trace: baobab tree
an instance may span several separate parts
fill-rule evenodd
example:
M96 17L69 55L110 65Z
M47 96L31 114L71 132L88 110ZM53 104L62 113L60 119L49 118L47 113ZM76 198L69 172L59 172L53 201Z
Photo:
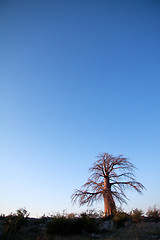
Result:
M80 205L86 204L91 206L95 201L104 200L104 212L105 216L113 215L116 210L116 206L115 201L116 200L121 203L127 203L126 200L128 199L125 193L125 188L131 188L135 189L138 193L142 193L144 187L141 183L136 181L135 178L134 171L136 167L126 158L121 155L115 157L107 153L104 153L97 156L97 159L89 170L91 174L87 182L82 186L80 190L77 189L72 196L72 202L79 200Z

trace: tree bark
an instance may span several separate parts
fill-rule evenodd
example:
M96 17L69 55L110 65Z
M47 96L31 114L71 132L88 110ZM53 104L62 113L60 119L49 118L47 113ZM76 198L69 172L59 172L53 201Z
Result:
M105 177L104 180L104 191L103 195L104 201L104 215L107 216L112 216L116 209L115 201L114 200L112 196L111 190L111 186L109 182L109 178L107 177Z

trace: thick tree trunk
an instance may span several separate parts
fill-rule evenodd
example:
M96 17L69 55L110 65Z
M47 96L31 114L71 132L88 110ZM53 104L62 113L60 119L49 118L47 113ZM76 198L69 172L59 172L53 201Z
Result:
M107 216L112 216L114 213L116 209L115 203L113 198L111 194L109 193L107 193L103 195L104 201L104 215Z
M111 187L109 181L108 177L107 179L106 177L104 180L104 191L103 195L104 201L104 215L107 216L112 216L116 209L115 201L114 201L111 191Z

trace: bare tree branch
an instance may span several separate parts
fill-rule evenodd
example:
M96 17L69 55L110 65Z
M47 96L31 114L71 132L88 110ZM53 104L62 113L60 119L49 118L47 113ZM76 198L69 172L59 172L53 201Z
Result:
M130 188L135 190L139 193L142 193L142 190L145 189L143 185L135 180L134 171L136 168L129 160L121 155L115 157L107 153L103 153L98 156L96 161L93 164L89 170L91 174L88 180L82 187L80 190L76 190L72 196L72 202L79 201L80 205L86 204L91 206L95 201L104 200L105 215L111 215L116 208L115 204L114 199L121 203L126 203L127 197L125 193L124 194L125 189Z

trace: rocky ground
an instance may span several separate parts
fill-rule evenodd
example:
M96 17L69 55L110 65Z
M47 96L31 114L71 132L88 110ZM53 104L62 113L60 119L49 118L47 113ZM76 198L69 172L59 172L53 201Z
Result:
M114 240L122 239L126 240L128 239L131 240L160 240L160 221L144 220L138 223L134 223L131 221L126 221L121 227L117 228L114 224L112 220L107 220L99 223L99 232L93 233L88 233L84 230L78 235L71 236L71 235L64 236L56 235L51 235L47 234L47 227L46 229L47 223L52 219L48 218L44 219L40 219L28 218L27 221L22 224L16 230L7 228L5 223L7 218L0 218L0 240L54 240L60 240L64 239L69 240L87 240L91 239Z

